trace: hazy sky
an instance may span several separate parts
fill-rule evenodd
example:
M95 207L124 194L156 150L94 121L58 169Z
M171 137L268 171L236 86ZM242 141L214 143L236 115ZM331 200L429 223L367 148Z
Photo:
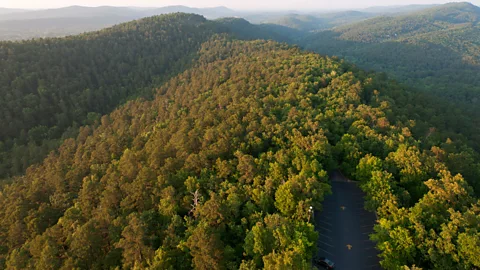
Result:
M339 9L358 8L374 6L417 4L448 3L454 1L418 0L342 0L338 1L326 0L302 0L298 1L286 0L231 0L229 1L221 0L126 0L0 0L0 7L15 8L55 8L73 5L96 6L106 5L117 6L135 6L158 7L170 5L185 5L195 7L225 6L234 9L250 10L255 9L294 9L298 10L303 9ZM480 0L472 0L472 4L480 5Z

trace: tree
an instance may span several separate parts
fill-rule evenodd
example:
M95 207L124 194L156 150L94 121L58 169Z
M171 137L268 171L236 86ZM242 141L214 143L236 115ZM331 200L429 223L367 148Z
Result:
M145 267L148 259L149 261L153 256L153 252L150 247L146 246L144 242L145 234L145 225L142 220L138 216L138 214L134 213L128 216L128 226L126 226L122 233L122 238L116 245L117 248L120 248L124 251L122 252L123 258L123 266L126 268Z
M372 155L368 154L360 160L357 166L355 174L355 179L364 183L370 181L372 177L372 173L376 171L380 171L383 169L383 165L381 159Z
M186 244L190 251L190 253L193 258L193 262L192 267L195 267L195 269L223 269L225 263L224 258L224 244L220 239L219 235L210 229L205 226L208 224L201 224L193 230L191 235L188 239Z
M38 270L52 270L59 269L61 265L61 261L59 257L59 252L58 248L55 243L49 240L47 240L44 245L43 250L40 257L36 263L34 267Z

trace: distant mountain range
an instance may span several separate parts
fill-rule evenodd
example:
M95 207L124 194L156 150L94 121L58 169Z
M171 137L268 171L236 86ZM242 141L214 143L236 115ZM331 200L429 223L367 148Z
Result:
M361 21L376 16L375 14L356 11L345 11L343 12L311 14L289 14L266 17L261 21L259 23L275 24L284 26L303 31L315 31L329 29L338 26Z
M146 17L178 12L199 14L209 19L216 19L226 17L242 17L254 24L274 24L302 31L315 31L328 29L339 26L364 20L378 15L375 10L388 13L388 7L382 8L373 8L364 12L356 11L348 11L325 13L310 13L289 11L285 12L243 12L232 10L226 7L196 8L178 5L159 8L123 7L105 6L95 7L73 6L55 9L37 10L6 9L0 7L0 40L17 40L34 38L55 37L77 34L90 31L98 30L121 23ZM406 6L402 10L411 10L420 6Z
M194 8L178 5L180 6L170 6L161 8L153 9L145 11L145 14L151 16L155 15L173 13L177 12L190 13L198 14L206 17L207 18L214 19L224 17L229 17L238 15L240 13L235 11L228 8L222 6L218 7L206 8Z
M277 12L240 12L222 6L209 8L195 8L178 5L159 8L119 7L108 6L94 7L73 6L55 9L37 10L0 9L0 40L16 40L46 37L56 37L77 34L101 29L121 23L146 17L178 12L199 14L209 19L215 19L227 17L243 18L252 23L257 24L276 25L293 29L294 31L279 28L277 29L289 31L297 37L300 31L307 33L327 30L342 27L342 35L347 36L353 31L353 35L357 35L362 38L369 35L379 35L383 38L397 37L399 31L385 29L385 25L389 24L394 28L406 23L410 23L410 14L417 12L431 12L437 8L439 15L445 6L431 5L417 5L378 7L373 7L359 11L347 11L323 13L319 12L297 12L293 11ZM469 18L462 18L463 11L458 9L456 20L468 22ZM365 29L366 33L357 33L355 29ZM444 27L439 25L434 26L428 25L427 33L433 27ZM428 19L428 14L421 15ZM386 35L383 30L390 32ZM352 31L347 30L352 26ZM358 27L356 23L362 23Z
M473 26L478 24L480 17L480 8L469 3L453 3L434 7L400 16L383 16L339 28L336 31L341 33L342 39L366 42L373 42L389 40L396 40L422 34L426 34L438 31L463 28Z
M125 22L151 16L178 12L199 14L211 19L234 16L235 11L229 9L225 7L203 8L192 8L184 6L171 6L160 8L115 7L109 6L93 7L72 6L64 8L41 10L24 10L0 9L0 40L17 40L44 37L54 37L70 35L91 31L98 30Z
M18 40L34 38L56 37L65 36L98 30L128 21L136 19L136 17L120 16L113 15L109 16L81 17L68 18L68 17L51 18L33 19L16 20L0 21L0 40Z
M137 12L129 8L115 7L93 7L73 6L63 8L55 9L37 10L27 11L23 11L10 14L5 14L0 17L0 21L15 20L25 20L53 18L76 18L85 17L108 16L126 16L135 17Z
M17 9L1 8L0 6L0 15L7 14L22 12L26 12L28 10ZM0 18L1 20L1 16Z
M397 13L402 13L413 12L438 6L433 4L431 5L414 5L394 6L380 6L370 7L362 10L360 11L371 13L388 13L392 14Z
M212 19L234 15L236 12L225 7L201 8L194 8L183 6L169 6L161 8L140 8L105 6L95 7L73 6L63 8L40 10L29 10L31 11L22 10L0 9L1 14L0 21L15 20L26 20L52 18L73 18L105 16L113 16L122 17L139 18L170 13L180 12L185 13L195 13Z

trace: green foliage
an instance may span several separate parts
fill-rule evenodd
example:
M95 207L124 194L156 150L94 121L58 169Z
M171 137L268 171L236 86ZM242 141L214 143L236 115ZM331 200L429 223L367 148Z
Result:
M463 144L452 140L424 143L413 135L414 122L405 114L395 114L394 98L403 88L377 75L364 72L340 60L323 57L271 41L234 41L227 37L216 36L206 42L189 40L198 46L198 57L186 71L172 78L156 90L153 99L132 101L102 117L92 125L80 128L76 137L65 141L41 163L30 167L24 176L16 177L0 191L0 268L83 269L310 269L318 236L313 224L312 211L321 210L324 196L331 193L326 173L340 166L350 176L356 176L366 194L366 208L377 212L379 221L372 236L381 252L382 264L386 269L471 269L478 266L479 206L472 189L463 176L449 172L469 171L469 182L475 182L475 169L460 165L465 162L478 166L476 152ZM175 15L167 18L185 18L187 25L216 24L195 16ZM47 131L44 127L37 127L29 135L34 139ZM135 22L118 27L132 27L134 37L143 23ZM86 113L87 119L98 119L100 115ZM119 32L118 40L129 35Z
M107 114L128 100L140 97L152 97L151 89L159 86L171 77L189 68L197 57L201 44L218 34L226 34L246 39L268 38L285 41L287 38L266 28L255 26L241 20L231 20L207 21L203 16L177 13L168 15L147 18L122 24L99 31L60 39L41 39L16 42L0 42L0 80L1 84L0 111L0 178L21 174L32 164L40 162L50 151L56 149L64 138L77 136L79 125L94 125L101 116Z
M421 138L424 143L435 145L448 139L460 140L479 151L480 114L477 108L480 101L480 74L480 8L468 3L451 3L404 15L375 18L310 35L298 41L305 48L323 54L341 57L361 67L385 73L412 88L389 93L395 116L404 116L417 122L415 127L411 129L417 138ZM437 132L433 127L440 129L444 132Z
M312 225L304 222L291 221L278 215L265 216L264 222L258 222L247 235L245 242L245 250L248 256L253 257L253 262L258 268L271 269L310 269L310 264L311 256L315 250L317 235Z
M428 269L471 269L479 266L478 261L468 255L471 251L475 252L475 246L467 252L463 245L468 245L465 240L472 244L478 241L477 233L479 228L478 211L478 204L471 195L471 189L459 175L452 177L447 171L441 171L439 180L430 180L426 182L429 192L411 208L401 209L390 205L389 214L382 214L379 224L375 226L376 233L371 237L378 242L378 246L382 253L382 266L389 269L394 268L399 265L418 265Z
M43 263L42 258L55 255L58 261L49 261L66 267L84 269L117 267L132 268L237 268L245 261L255 260L256 266L295 267L308 265L314 250L316 237L311 220L310 206L320 209L324 195L330 192L325 169L331 165L331 148L323 128L314 119L323 117L320 105L331 90L329 85L316 82L339 66L336 62L271 42L235 42L221 39L203 44L196 67L175 78L158 90L154 101L133 101L101 119L97 126L82 128L76 140L66 140L57 153L52 153L41 165L34 167L23 177L16 178L13 184L5 187L0 197L1 205L12 205L1 209L0 243L8 248L1 256L9 259L8 264L35 265ZM244 257L247 235L260 221L279 237L273 249L258 247ZM292 186L293 201L284 201L292 208L287 212L277 210L276 195L285 183ZM41 250L47 241L51 246L44 255ZM267 58L267 62L255 60ZM348 88L348 81L342 85Z

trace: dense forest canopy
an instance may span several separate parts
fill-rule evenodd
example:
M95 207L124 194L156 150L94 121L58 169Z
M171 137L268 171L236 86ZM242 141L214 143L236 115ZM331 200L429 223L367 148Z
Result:
M379 17L321 32L307 37L299 42L306 48L324 54L340 56L362 67L391 74L398 79L422 90L426 90L435 94L469 107L470 111L477 111L476 107L480 101L480 79L477 75L480 71L480 8L469 3L452 3L405 15Z
M297 41L305 48L319 53L338 56L363 68L386 73L389 77L394 78L418 90L419 100L405 105L412 108L403 112L414 119L428 119L432 126L439 127L448 132L448 137L452 138L458 135L478 151L480 150L480 122L480 113L477 106L480 101L480 33L480 8L468 3L451 3L408 14L383 16L309 35ZM430 127L424 126L423 130L419 129L417 133L429 134Z
M0 178L21 173L32 163L41 161L48 152L56 147L60 137L70 137L80 125L91 124L101 116L110 112L129 98L149 95L154 84L158 86L168 78L184 70L190 65L202 43L214 35L222 33L227 33L247 39L254 38L265 38L286 41L285 37L265 27L256 26L240 19L208 21L202 16L190 14L173 14L130 22L97 32L59 39L42 39L19 42L0 42L0 93L0 125Z
M334 31L342 32L341 38L347 40L366 42L375 42L400 39L421 34L431 33L435 31L456 28L475 26L480 22L480 8L470 3L451 3L416 12L398 16L386 16L375 18L358 23L340 27Z
M25 176L16 178L13 184L6 186L0 195L0 244L2 248L2 264L9 268L99 269L112 267L162 269L283 269L309 269L315 250L317 235L310 220L310 205L320 210L323 197L330 192L326 172L337 167L361 180L367 195L367 208L378 211L380 220L373 237L378 240L384 267L390 268L402 265L444 269L468 269L480 265L475 255L478 251L478 205L471 188L460 175L453 176L445 164L453 160L460 162L450 142L424 150L411 134L412 121L405 122L387 117L393 108L388 99L389 85L376 89L379 79L342 62L274 43L260 41L244 42L218 38L204 44L195 66L159 88L153 101L133 100L91 126L82 127L77 139L68 139L40 165L31 167ZM452 246L447 249L436 245L440 240ZM431 215L417 209L429 209ZM418 233L419 227L430 233Z
M327 172L338 169L359 182L366 195L365 207L377 214L379 220L371 237L376 243L384 269L474 269L480 267L480 178L480 160L475 141L473 119L464 110L450 111L452 105L440 97L432 102L431 96L391 80L383 74L368 72L337 58L325 57L272 41L242 41L261 38L290 41L295 32L273 25L254 26L242 19L224 19L209 21L198 15L174 14L135 21L97 32L66 38L0 43L1 97L0 131L2 176L19 174L0 187L0 269L311 269L318 238L310 209L321 210L324 197L331 193Z
M356 11L346 11L344 12L338 12L314 14L281 14L276 16L272 15L268 16L256 18L255 16L247 16L253 23L269 24L275 24L307 32L312 31L317 31L329 29L334 27L351 23L364 20L378 15L374 13L368 13Z

